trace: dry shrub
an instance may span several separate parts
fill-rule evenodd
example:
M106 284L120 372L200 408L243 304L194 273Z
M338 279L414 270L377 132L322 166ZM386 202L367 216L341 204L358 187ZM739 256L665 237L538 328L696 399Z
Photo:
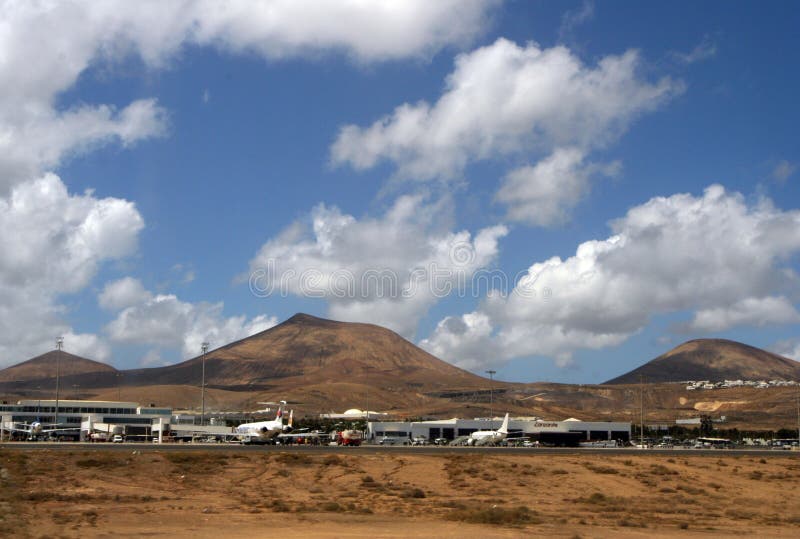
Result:
M212 473L218 469L228 464L228 458L226 455L204 452L200 453L190 452L177 452L173 453L167 453L163 456L179 469L180 473L187 473L192 472L205 475Z
M99 454L95 457L92 457L85 459L76 460L75 465L80 468L99 468L103 469L112 468L118 468L124 466L122 461L117 455Z
M421 499L426 497L425 493L422 489L418 488L410 488L404 490L400 495L401 498L412 498Z
M581 497L574 500L576 502L585 504L595 506L594 511L599 511L604 513L615 512L621 512L626 511L629 507L629 502L623 498L611 497L599 492L596 492L586 497Z
M729 509L725 511L725 515L738 520L751 520L757 516L756 512L738 508L733 509Z
M596 492L591 495L587 497L578 498L576 501L584 503L593 504L599 504L606 503L610 499L600 492Z
M611 467L606 466L602 466L587 464L586 467L589 470L595 473L602 474L617 474L620 472L616 469Z
M647 527L645 523L633 521L626 518L618 520L617 525L621 527L640 527L644 528Z
M322 463L326 466L345 466L346 464L342 458L337 455L328 455L323 459Z
M691 495L696 495L703 494L703 495L707 493L705 489L691 486L689 485L677 485L676 488L677 490L681 490Z
M273 499L269 505L273 512L289 512L290 508L287 503L280 499Z
M477 508L461 510L456 511L448 515L448 519L458 521L480 524L487 524L513 526L525 524L538 524L543 521L537 517L535 512L523 506L508 509L496 506L489 508Z
M445 500L438 504L440 507L447 508L463 510L467 508L467 505L461 502L454 500Z
M678 472L667 467L663 465L657 464L653 464L650 468L650 473L654 475L678 475Z
M276 455L274 459L276 463L282 464L290 466L295 465L305 465L310 464L312 460L310 456L305 454L293 453L287 452Z
M319 507L322 511L329 512L341 512L346 509L338 503L333 501L322 503Z

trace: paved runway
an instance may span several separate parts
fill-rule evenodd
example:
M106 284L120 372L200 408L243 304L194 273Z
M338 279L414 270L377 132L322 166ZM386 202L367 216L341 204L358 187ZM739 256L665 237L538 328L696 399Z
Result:
M168 444L126 443L22 442L6 442L0 444L0 452L4 449L21 449L35 451L114 451L167 452L202 451L238 453L245 452L296 452L325 454L332 453L344 454L443 455L453 454L514 455L534 456L539 455L571 455L575 456L588 455L626 456L637 455L660 456L696 456L713 457L728 456L791 457L800 459L800 451L768 449L686 449L680 448L664 449L608 448L551 448L487 447L412 446L380 446L368 445L357 447L294 445L254 445L199 443L172 443Z

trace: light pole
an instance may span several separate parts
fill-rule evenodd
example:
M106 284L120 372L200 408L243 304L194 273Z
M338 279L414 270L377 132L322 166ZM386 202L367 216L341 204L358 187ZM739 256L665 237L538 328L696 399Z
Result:
M493 376L497 372L494 370L488 370L484 372L490 375L490 430L493 429Z
M203 342L201 346L202 348L202 367L201 390L201 425L204 425L205 417L205 364L206 354L209 346L209 342Z
M56 392L55 413L55 417L54 424L58 425L59 394L60 388L60 358L63 346L64 340L62 336L58 336L56 340L57 351L56 360Z

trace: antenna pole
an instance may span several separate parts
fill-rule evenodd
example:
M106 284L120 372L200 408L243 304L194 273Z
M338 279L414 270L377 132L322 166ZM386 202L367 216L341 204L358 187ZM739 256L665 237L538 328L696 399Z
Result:
M642 374L640 377L640 448L644 448L644 441L643 443L644 435L644 377Z
M56 360L56 390L55 413L55 417L54 422L57 427L59 420L58 416L59 406L60 378L60 359L62 351L64 339L60 335L56 340L57 351Z
M209 342L203 342L201 346L202 346L202 366L201 389L201 425L205 425L205 366L206 354L209 346Z

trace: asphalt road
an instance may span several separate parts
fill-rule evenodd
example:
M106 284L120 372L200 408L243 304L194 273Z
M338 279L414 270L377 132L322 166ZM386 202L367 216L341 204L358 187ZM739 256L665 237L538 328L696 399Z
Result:
M173 443L167 444L127 443L23 442L8 442L0 444L0 452L4 449L21 449L35 451L101 451L180 452L203 451L236 453L249 452L296 452L324 454L334 453L347 454L371 454L432 455L465 454L504 455L571 455L575 456L588 455L626 456L634 455L695 456L713 457L728 456L791 457L800 459L800 451L794 451L770 449L687 449L680 448L666 449L607 448L552 448L490 447L410 446L382 446L366 445L358 447L292 445L252 445L200 443Z

